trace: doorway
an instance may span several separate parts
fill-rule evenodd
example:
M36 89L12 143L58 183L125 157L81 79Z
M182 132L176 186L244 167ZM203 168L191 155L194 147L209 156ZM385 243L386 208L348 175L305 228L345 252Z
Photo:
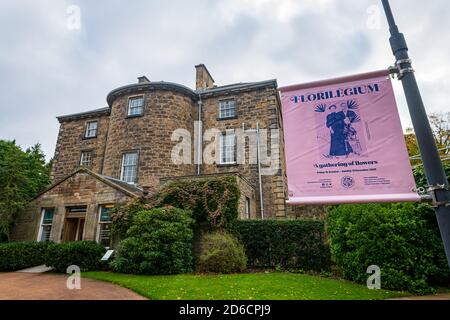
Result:
M82 241L83 237L85 221L86 211L86 206L80 207L67 208L66 216L64 224L64 229L62 241L65 242L78 241Z

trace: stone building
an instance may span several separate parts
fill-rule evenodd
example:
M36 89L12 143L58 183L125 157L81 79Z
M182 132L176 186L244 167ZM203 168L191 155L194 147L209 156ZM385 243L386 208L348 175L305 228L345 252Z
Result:
M177 179L200 179L212 176L230 175L235 177L241 190L240 218L283 218L287 216L286 204L287 190L281 111L281 107L276 80L217 86L206 67L201 64L196 67L196 90L175 83L165 82L154 82L145 77L138 78L138 82L115 89L107 95L107 107L86 112L57 117L60 127L55 153L52 174L53 185L36 198L16 226L13 237L17 240L51 240L56 242L79 240L95 240L110 246L110 221L108 212L114 204L155 192L167 181ZM204 156L212 145L217 148L210 153L215 161L206 161Z

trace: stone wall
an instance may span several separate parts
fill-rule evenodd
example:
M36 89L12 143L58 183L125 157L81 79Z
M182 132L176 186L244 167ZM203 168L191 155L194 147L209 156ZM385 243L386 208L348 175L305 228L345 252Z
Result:
M53 163L51 177L53 181L58 181L74 171L79 167L82 151L93 151L91 170L99 173L101 172L104 158L105 146L108 131L109 119L108 115L94 117L85 117L75 120L61 122ZM97 137L93 138L85 138L85 134L87 122L98 120Z
M87 206L86 218L85 222L83 240L95 240L97 229L99 216L99 206L102 205L118 203L130 200L131 197L97 179L88 173L81 172L74 175L56 186L30 203L30 205L26 211L21 214L13 231L12 238L13 241L28 241L37 239L41 220L41 210L44 208L55 208L55 212L50 240L56 242L60 242L62 238L63 227L66 214L66 208L73 206Z
M120 179L122 157L124 152L131 151L137 151L139 155L138 178L137 184L147 189L156 191L159 187L159 178L167 176L176 176L193 174L195 170L194 164L176 164L172 162L171 155L172 149L179 141L171 141L172 133L177 129L186 129L193 138L195 104L191 98L176 92L157 90L143 92L144 100L144 111L142 116L136 117L127 117L128 101L129 95L124 95L118 98L113 102L110 119L110 125L103 174ZM190 150L193 156L193 143Z
M281 124L281 116L279 99L277 90L273 87L268 87L239 92L231 93L227 91L203 97L203 126L205 130L211 128L216 128L223 132L229 129L242 129L243 124L246 130L255 129L258 121L261 129L279 129L280 157L281 164L280 169L273 174L267 175L262 175L262 182L264 205L264 216L273 218L278 217L286 217L286 209L285 200L287 195L286 174L284 156L284 151L283 132ZM249 180L256 190L256 212L258 217L261 217L259 194L259 187L258 168L257 164L249 164L248 157L249 150L247 144L246 151L246 159L245 164L229 165L207 164L202 165L202 173L207 174L233 172L238 172ZM237 117L232 119L224 120L219 120L218 108L219 100L234 99L236 103L237 113ZM210 142L204 142L203 147L204 148ZM268 135L268 142L270 145L270 132ZM262 168L267 170L267 165Z

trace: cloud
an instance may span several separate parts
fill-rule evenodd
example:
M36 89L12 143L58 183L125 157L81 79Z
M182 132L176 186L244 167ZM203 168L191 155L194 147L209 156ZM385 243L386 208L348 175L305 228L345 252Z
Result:
M2 43L0 54L0 139L14 139L25 148L40 140L48 158L53 155L59 126L55 116L94 109L106 105L106 94L116 87L137 81L135 77L146 74L150 79L177 82L191 87L195 85L194 64L205 63L219 84L277 78L280 85L285 85L386 68L394 62L388 41L389 35L379 1L369 0L250 0L136 1L44 0L3 0L0 15L0 36ZM450 29L450 13L448 1L436 0L431 2L399 0L391 2L399 27L405 33L424 100L429 112L450 111L445 94L450 91L450 64L448 60L450 34L442 31ZM404 95L400 83L393 80L403 127L411 126ZM81 30L67 29L67 7L77 5L81 10ZM367 22L371 17L377 23L375 28L368 28ZM378 8L378 15L374 15L368 8Z

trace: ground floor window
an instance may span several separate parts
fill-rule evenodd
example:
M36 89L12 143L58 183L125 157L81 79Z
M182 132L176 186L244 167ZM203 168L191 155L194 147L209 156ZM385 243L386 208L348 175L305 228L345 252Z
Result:
M43 208L42 211L41 221L39 233L38 237L38 241L46 242L50 241L50 236L52 228L53 222L54 212L54 208Z
M111 247L112 242L111 229L112 222L110 213L113 207L113 205L102 205L101 207L100 205L99 219L97 237L97 242L101 244L107 248Z
M245 199L245 214L246 218L250 219L250 199L251 198L247 197Z

